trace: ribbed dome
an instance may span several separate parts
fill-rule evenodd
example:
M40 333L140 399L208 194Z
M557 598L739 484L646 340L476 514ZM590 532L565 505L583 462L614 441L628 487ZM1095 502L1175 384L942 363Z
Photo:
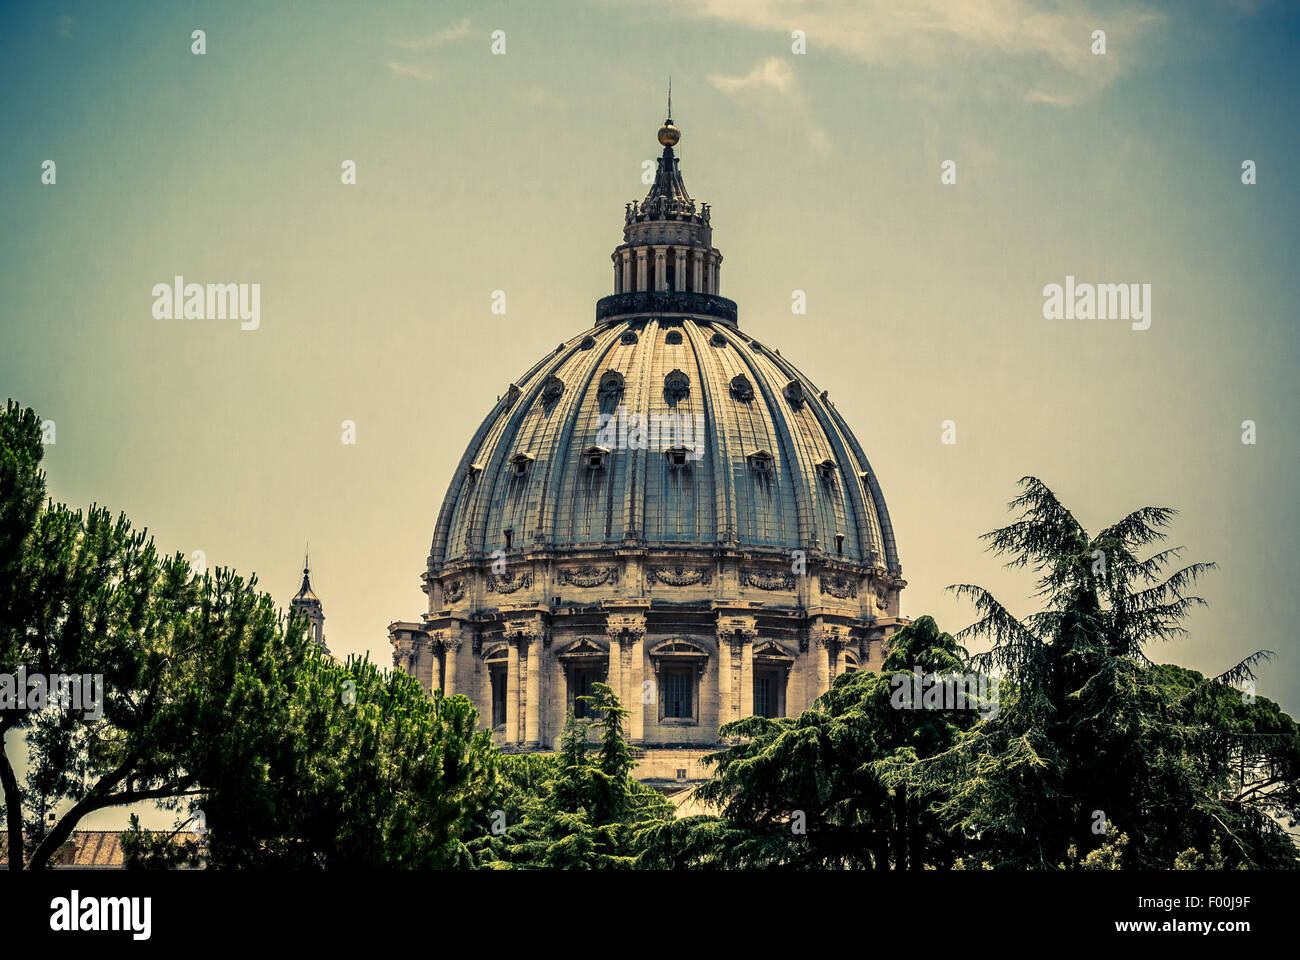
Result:
M601 324L561 345L509 388L475 435L452 481L437 526L430 559L432 572L453 561L480 559L495 552L580 551L632 541L658 545L677 544L820 551L901 573L885 501L863 450L827 397L780 355L726 323L691 317L637 317ZM648 426L674 414L682 429L674 437L666 427L652 432ZM647 449L636 449L636 414L646 417ZM626 442L621 449L617 441L620 406ZM703 436L694 433L701 417Z
M687 193L673 150L681 132L658 137L663 149L649 194L625 207L622 243L612 251L613 292L596 302L594 326L563 343L507 387L470 442L443 500L423 581L428 606L421 619L389 624L394 662L429 690L467 696L504 750L553 749L595 683L606 683L628 710L627 736L640 750L637 777L675 782L709 775L699 758L718 744L719 728L746 715L798 716L845 671L882 668L889 640L900 627L901 571L884 497L861 447L827 397L778 353L741 332L736 303L720 295L721 252L714 246L710 207Z

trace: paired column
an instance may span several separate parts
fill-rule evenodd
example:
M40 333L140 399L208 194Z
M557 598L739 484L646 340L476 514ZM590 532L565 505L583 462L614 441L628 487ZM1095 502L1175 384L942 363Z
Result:
M831 659L837 640L832 632L824 628L815 628L811 630L809 650L813 663L813 689L807 699L807 707L819 696L829 690L832 679L831 672Z
M541 704L541 672L540 668L541 652L540 638L533 636L520 642L521 655L527 649L526 709L524 739L525 746L537 747L540 743L542 709Z
M718 639L719 660L718 669L719 701L719 728L737 719L732 705L733 699L733 653L732 638L719 630Z
M505 731L505 743L512 745L518 743L520 732L521 696L521 679L520 672L521 642L519 637L509 637L508 642L507 667L507 685Z
M748 717L754 715L753 636L742 637L741 647L740 682L740 717Z
M752 715L754 711L753 684L753 644L757 637L755 621L750 617L721 617L718 622L717 631L719 658L718 672L719 702L719 726ZM736 646L739 646L739 664L736 663Z
M606 631L610 652L610 685L619 694L622 705L629 711L627 736L632 745L644 743L645 704L643 696L645 618L644 614L624 614L615 612L608 615ZM626 651L628 663L625 670L622 663ZM659 698L656 690L656 704Z
M609 642L609 657L607 673L607 682L624 707L631 710L631 704L623 683L622 668L622 646L621 639L617 633L607 633L607 638Z

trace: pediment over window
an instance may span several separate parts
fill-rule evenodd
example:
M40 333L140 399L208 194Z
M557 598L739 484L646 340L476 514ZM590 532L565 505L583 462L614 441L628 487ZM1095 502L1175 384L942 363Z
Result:
M794 658L792 654L788 653L782 646L774 641L767 640L755 643L753 650L754 659L761 659L767 661L774 661L793 662Z
M681 638L675 638L661 642L649 650L650 657L699 658L708 658L709 654L704 648L691 641Z
M556 655L559 659L565 660L595 658L605 659L608 655L607 651L589 638L580 638Z
M770 451L763 449L759 449L748 455L748 461L752 468L758 472L764 474L770 474L773 469L774 458Z

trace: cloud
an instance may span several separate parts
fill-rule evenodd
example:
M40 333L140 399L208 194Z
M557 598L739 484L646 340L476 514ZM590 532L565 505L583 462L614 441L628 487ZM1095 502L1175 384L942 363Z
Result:
M979 92L997 97L1067 106L1084 101L1106 87L1140 56L1147 32L1165 22L1164 14L1114 0L1063 0L1051 4L1018 0L833 0L656 0L656 7L669 9L682 18L713 20L764 33L779 34L788 51L792 30L805 31L809 60L821 51L831 51L883 69L922 69L934 74L970 78ZM1103 57L1091 54L1092 30L1106 30L1108 51ZM768 73L730 79L735 83L779 83L780 74Z
M414 65L390 61L386 65L389 70L395 75L415 78L427 82L432 82L434 78L432 71Z
M434 33L426 37L411 39L400 39L394 42L399 46L408 49L428 49L442 46L464 37L470 33L471 23L468 18L464 18L453 26Z
M746 75L737 77L712 74L707 79L721 91L730 95L735 95L749 91L769 89L784 95L795 91L796 83L795 74L788 60L772 57L761 62Z
M806 100L799 86L797 76L789 60L777 57L770 57L760 62L746 74L735 76L711 74L706 78L721 92L740 101L747 101L762 109L764 117L770 119L782 116L810 115ZM806 124L805 139L820 155L827 156L833 147L827 132L810 121Z

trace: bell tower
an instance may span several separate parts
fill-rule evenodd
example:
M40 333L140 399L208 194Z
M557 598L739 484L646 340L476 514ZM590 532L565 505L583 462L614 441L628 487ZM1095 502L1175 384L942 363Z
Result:
M312 640L323 650L328 653L323 637L324 614L321 602L312 589L309 577L309 555L305 553L302 586L291 602L291 607L309 621Z

